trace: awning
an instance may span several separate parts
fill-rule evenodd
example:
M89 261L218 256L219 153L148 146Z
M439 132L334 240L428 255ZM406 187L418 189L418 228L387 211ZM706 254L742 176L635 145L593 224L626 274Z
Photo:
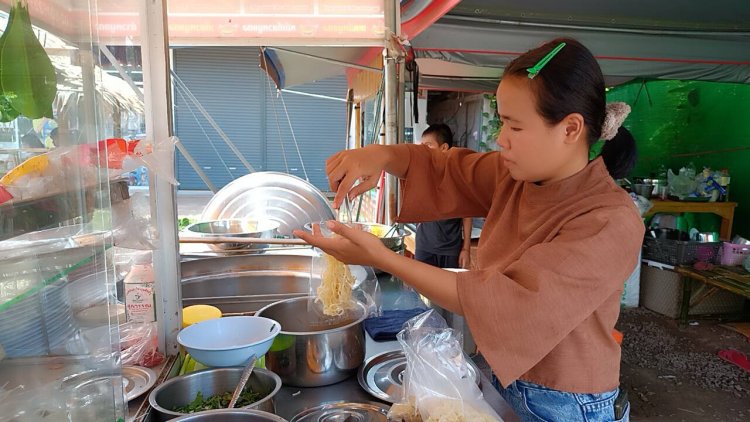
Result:
M644 1L609 1L581 0L574 4L549 0L508 0L501 2L489 0L464 0L447 15L411 41L422 73L422 86L428 89L494 90L492 82L478 82L475 73L495 70L498 80L503 68L518 55L546 41L563 36L575 38L591 49L599 61L608 83L612 85L636 78L675 79L750 83L750 8L745 0L718 0L713 2L675 1L666 4ZM463 69L447 68L427 64L427 60L464 65Z

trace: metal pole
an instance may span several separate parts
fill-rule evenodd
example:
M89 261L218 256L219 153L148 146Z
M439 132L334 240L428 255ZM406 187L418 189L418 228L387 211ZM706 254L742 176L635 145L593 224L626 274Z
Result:
M399 2L395 0L386 0L384 13L386 29L384 56L384 75L385 85L384 89L385 107L385 145L396 145L399 141L399 109L403 110L399 105L399 86L397 61L399 60L398 54L390 47L393 35L399 36L400 30L399 15L400 11ZM385 212L383 218L383 223L389 225L395 221L398 211L398 181L396 177L389 174L385 176L384 196Z
M176 338L181 326L181 292L177 229L175 188L168 181L154 173L150 173L150 195L152 223L158 228L159 239L157 248L153 252L153 262L157 282L155 286L157 298L156 308L159 327L158 332L160 349L169 355L175 355L179 352ZM171 142L172 129L171 100L171 84L169 75L167 9L166 0L143 0L140 10L141 33L144 85L146 136L156 147L161 143Z

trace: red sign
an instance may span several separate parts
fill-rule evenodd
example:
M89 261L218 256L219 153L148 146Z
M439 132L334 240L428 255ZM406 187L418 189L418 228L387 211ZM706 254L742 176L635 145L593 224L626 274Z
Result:
M205 38L258 38L279 39L301 38L320 39L382 39L384 34L383 0L282 0L177 0L169 2L169 32L171 40ZM138 38L143 32L137 9L139 0L116 2L92 11L93 15L89 16L89 10L64 8L56 2L43 0L28 0L32 21L46 24L44 28L56 35L74 38L88 38L89 22L93 23L96 32L92 38ZM0 0L6 4L14 0ZM81 32L81 37L76 37L76 32Z

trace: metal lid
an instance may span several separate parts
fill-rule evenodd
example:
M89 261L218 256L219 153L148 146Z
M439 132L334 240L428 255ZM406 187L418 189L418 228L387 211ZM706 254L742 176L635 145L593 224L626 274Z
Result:
M362 388L372 395L377 398L390 403L396 403L401 401L403 393L403 381L406 369L406 358L402 350L388 352L382 353L371 358L360 368L358 375L358 380ZM469 372L477 384L479 383L479 371L471 362L467 360L469 364Z
M363 403L340 402L321 405L301 412L291 419L291 422L387 422L387 415L389 407L380 404L372 403Z
M128 401L132 400L142 395L155 385L157 378L156 372L148 368L137 366L123 366L122 370L123 382L123 387Z
M406 368L406 357L401 350L382 353L371 358L361 367L358 376L359 384L368 392L375 397L390 403L395 403L401 401L403 390L403 379Z
M200 219L202 221L226 219L249 218L260 216L279 223L278 234L291 236L293 230L302 229L305 223L335 219L333 211L324 194L309 182L288 174L276 172L256 172L241 177L231 182L221 189L213 196L204 209Z

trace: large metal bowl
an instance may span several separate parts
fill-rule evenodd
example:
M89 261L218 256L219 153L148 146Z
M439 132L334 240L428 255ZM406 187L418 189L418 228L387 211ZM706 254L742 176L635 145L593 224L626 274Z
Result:
M175 422L261 422L287 422L287 420L273 414L257 410L239 409L224 409L220 410L213 410L201 412L181 417L173 420Z
M363 363L365 355L365 339L362 323L366 317L365 307L360 304L350 317L337 321L335 325L330 325L313 312L309 312L308 303L314 299L310 297L301 297L282 301L269 305L258 311L257 315L275 320L281 324L282 330L266 355L266 366L281 377L285 385L300 387L315 387L333 384L344 380L355 374L359 366Z
M224 219L222 220L217 220L194 223L186 228L186 232L194 236L209 239L213 237L227 237L245 239L245 238L270 239L274 237L279 227L279 223L271 220L231 219ZM212 243L208 245L215 250L256 249L262 248L268 246L263 244L253 243Z
M196 396L198 392L202 393L204 398L233 391L239 382L243 367L231 367L229 368L215 368L203 370L176 377L162 384L154 389L149 396L149 402L154 411L154 421L165 421L184 415L171 409L189 404ZM281 379L275 373L259 368L254 368L246 388L267 394L263 399L245 408L275 413L274 397L282 387Z

